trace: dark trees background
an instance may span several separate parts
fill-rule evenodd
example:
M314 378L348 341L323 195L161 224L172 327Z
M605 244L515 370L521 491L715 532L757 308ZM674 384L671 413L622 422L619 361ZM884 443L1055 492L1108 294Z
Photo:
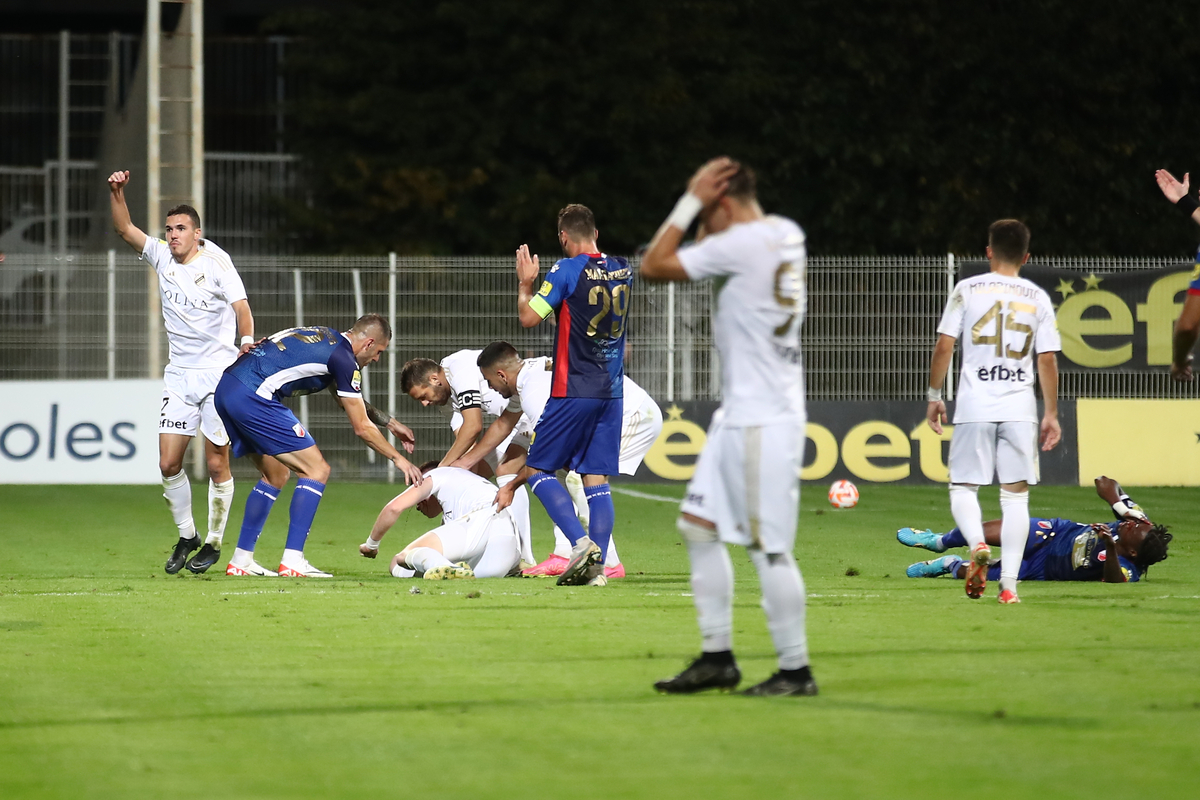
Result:
M606 251L628 253L650 238L697 165L717 153L743 158L758 167L764 207L796 218L809 234L811 251L820 254L928 254L981 252L988 222L1005 215L1023 218L1034 230L1033 251L1043 254L1183 254L1194 247L1196 231L1167 205L1152 179L1155 168L1200 172L1200 39L1196 35L1200 13L1187 4L1102 0L861 2L660 0L617 4L524 0L393 2L389 0L352 0L333 12L307 12L276 22L277 29L303 36L289 64L301 89L293 150L306 157L316 198L312 209L296 209L294 223L315 251L486 254L508 253L523 241L547 255L556 251L554 216L568 202L592 206Z

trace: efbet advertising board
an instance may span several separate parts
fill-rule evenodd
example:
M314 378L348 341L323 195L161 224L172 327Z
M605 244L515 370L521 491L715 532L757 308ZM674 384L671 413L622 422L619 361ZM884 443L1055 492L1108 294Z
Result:
M948 424L940 437L924 422L925 401L809 401L807 436L801 480L823 483L845 478L855 482L948 483L947 456L953 426ZM718 403L711 401L696 401L663 405L664 429L636 474L635 481L687 481L694 472L696 460L706 441L706 429ZM1073 485L1080 481L1074 403L1062 400L1058 411L1064 439L1055 450L1040 455L1041 481L1048 484Z
M1176 268L1107 273L1085 272L1028 264L1019 273L1045 290L1053 302L1063 347L1059 362L1060 370L1074 372L1091 370L1136 371L1163 371L1171 362L1173 324L1180 314L1188 284L1200 268L1185 263ZM988 262L960 262L959 279L988 271Z
M121 380L117 381L8 381L0 383L0 484L158 484L161 480L158 468L157 428L162 394L161 380Z

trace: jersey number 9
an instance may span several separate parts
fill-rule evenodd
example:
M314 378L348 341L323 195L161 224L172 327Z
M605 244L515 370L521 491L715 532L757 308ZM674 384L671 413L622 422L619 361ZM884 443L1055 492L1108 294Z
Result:
M587 331L588 337L594 337L610 312L612 317L610 337L615 340L620 338L623 333L629 301L629 286L625 284L618 284L610 289L606 286L598 285L591 288L588 297L589 306L599 306L599 311L590 319Z

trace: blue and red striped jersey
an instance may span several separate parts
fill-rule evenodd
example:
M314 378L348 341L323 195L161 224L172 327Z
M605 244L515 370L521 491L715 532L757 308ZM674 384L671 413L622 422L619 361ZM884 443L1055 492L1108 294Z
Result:
M582 254L559 260L545 277L538 294L556 312L557 322L551 397L617 398L623 396L623 362L627 313L629 309L632 271L626 260L601 254Z

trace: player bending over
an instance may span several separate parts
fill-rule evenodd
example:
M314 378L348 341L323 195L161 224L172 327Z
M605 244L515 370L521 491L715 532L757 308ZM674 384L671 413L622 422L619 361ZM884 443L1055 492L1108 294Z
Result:
M814 695L818 691L809 666L805 622L806 600L803 580L793 555L800 493L799 472L804 449L806 416L799 332L805 312L806 235L793 220L764 213L757 199L754 173L746 165L720 157L702 166L689 181L688 189L655 236L641 264L641 276L653 280L695 281L716 278L718 295L712 325L721 359L721 407L714 415L677 523L691 562L691 581L702 640L702 655L677 676L654 684L663 693L688 693L711 688L733 689L742 678L732 652L733 574L727 543L744 546L761 579L762 604L778 657L779 671L745 692L752 695ZM698 213L701 219L700 242L680 250L684 234Z
M392 559L389 569L394 577L412 577L414 572L432 580L505 577L518 570L520 555L518 531L509 509L498 511L494 508L495 488L488 480L467 470L455 467L440 467L432 460L420 467L426 478L418 485L412 486L388 503L380 513L367 540L358 548L363 556L376 558L381 540L403 512L414 507L431 519L442 513L443 525L416 538Z
M552 392L552 359L547 357L522 359L511 344L502 341L489 344L479 355L478 364L490 387L509 401L507 409L494 421L478 444L455 464L467 468L496 442L501 441L525 418L536 428ZM650 396L626 375L623 382L623 409L618 468L621 474L633 475L662 430L663 423L660 409ZM529 576L557 576L563 573L569 561L571 545L557 524L554 529L555 545L553 553L541 563L522 572ZM590 522L590 513L581 478L574 472L568 472L564 481L582 526L586 529ZM605 577L611 579L625 576L613 536L610 541L604 568Z
M539 261L524 244L517 250L518 314L522 327L534 327L554 312L557 320L551 390L524 465L516 480L500 488L496 502L501 509L510 505L515 489L527 480L549 515L572 544L571 556L557 583L561 585L584 584L602 586L608 582L603 569L616 516L607 477L619 471L626 316L630 301L632 271L626 260L599 253L594 215L587 207L571 203L560 211L557 221L559 242L566 257L557 261L544 278L536 297L532 288L539 271ZM589 526L586 533L577 518L570 494L557 479L556 472L562 468L580 473L590 512Z
M216 389L216 407L230 436L235 456L250 455L262 477L247 499L237 548L227 567L227 575L276 577L253 559L255 546L278 494L294 470L298 478L290 506L287 539L278 574L287 577L332 577L309 563L302 552L331 471L310 433L279 399L331 389L355 432L367 445L392 461L410 483L421 483L421 472L390 445L375 426L383 420L411 453L414 443L411 430L367 407L361 393L361 369L377 361L391 339L391 325L379 314L367 314L357 320L349 331L341 333L328 327L310 326L283 330L260 342L227 369Z
M460 350L437 362L427 358L415 358L404 364L400 376L401 391L426 407L434 405L447 419L456 439L440 461L440 466L449 466L473 447L484 428L484 414L494 418L502 413L508 403L488 386L477 364L480 350ZM472 463L473 470L487 479L495 475L497 486L503 486L514 480L524 461L534 426L522 418L507 437ZM523 561L533 564L534 558L530 543L529 498L525 488L521 487L514 495L511 513L521 533Z
M1141 580L1150 566L1168 558L1168 546L1173 537L1164 525L1154 525L1114 480L1103 476L1095 480L1098 495L1111 505L1117 521L1110 523L1079 523L1059 518L1047 519L1031 518L1018 580L1093 581L1116 583ZM897 539L905 545L940 552L967 545L966 539L957 528L944 535L902 527L897 533ZM964 579L968 568L961 558L952 555L911 565L905 573L910 577L936 577L947 574ZM993 546L1001 544L1001 520L984 522L985 541ZM989 580L998 577L1001 567L994 562L989 567Z
M1005 219L989 225L987 252L991 271L959 281L951 293L936 331L939 335L931 360L926 421L938 435L947 419L942 389L958 337L962 336L962 364L949 457L949 497L952 516L971 548L964 586L967 596L976 599L984 595L991 553L985 538L977 490L997 477L1000 483L1001 531L1002 546L999 603L1019 603L1016 585L1029 529L1029 486L1037 483L1039 427L1034 386L1035 376L1034 353L1044 408L1039 432L1042 451L1056 447L1062 435L1057 417L1058 353L1061 343L1049 294L1032 282L1019 277L1020 267L1029 259L1030 230L1018 220Z
M129 171L117 171L108 178L113 226L122 239L153 265L158 278L162 312L169 345L169 362L164 371L164 388L159 425L159 454L164 496L180 535L164 570L172 575L185 566L193 573L202 573L217 562L235 487L229 465L229 438L214 407L213 394L224 370L240 353L233 343L235 332L241 332L241 353L254 342L254 322L244 286L228 254L202 235L199 213L190 205L179 205L167 211L164 240L148 236L132 223L123 192L129 180ZM185 451L198 429L203 433L206 464L210 478L208 498L208 534L202 547L193 521L191 484L183 467Z

